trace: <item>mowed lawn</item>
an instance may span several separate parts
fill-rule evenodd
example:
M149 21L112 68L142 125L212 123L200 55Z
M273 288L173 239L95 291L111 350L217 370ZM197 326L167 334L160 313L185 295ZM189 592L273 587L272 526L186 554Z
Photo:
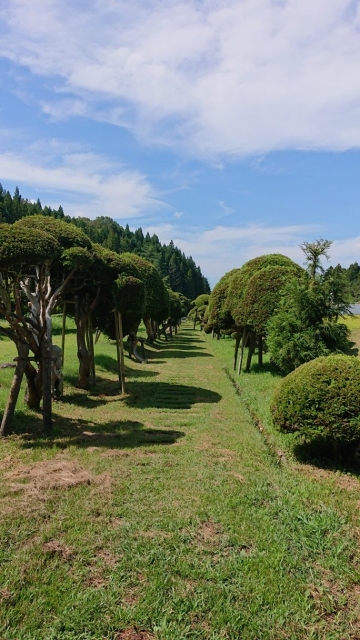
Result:
M304 464L285 450L286 441L268 428L268 389L279 382L270 369L242 377L235 385L225 367L231 362L232 341L214 341L186 323L172 342L160 342L148 349L149 363L141 365L127 360L127 397L119 396L114 345L102 337L96 347L98 386L90 393L74 388L76 369L74 332L68 334L65 358L65 398L54 405L54 434L46 439L41 434L41 416L28 412L19 400L14 435L0 442L0 636L1 640L181 640L186 638L210 640L351 639L360 638L359 531L360 483L356 475ZM13 370L0 369L0 400L4 403ZM12 359L11 343L1 341L0 361Z

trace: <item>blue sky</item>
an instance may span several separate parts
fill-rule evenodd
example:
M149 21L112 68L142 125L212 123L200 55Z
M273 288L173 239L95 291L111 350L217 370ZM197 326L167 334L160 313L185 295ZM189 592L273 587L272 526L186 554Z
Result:
M347 265L360 258L360 4L359 0L146 0L32 0L0 0L0 182L12 192L17 184L23 196L54 206L61 204L67 214L91 216L106 215L133 229L139 226L167 242L171 239L188 255L192 256L213 285L227 271L258 255L278 250L302 263L300 243L322 237L333 241L330 263Z

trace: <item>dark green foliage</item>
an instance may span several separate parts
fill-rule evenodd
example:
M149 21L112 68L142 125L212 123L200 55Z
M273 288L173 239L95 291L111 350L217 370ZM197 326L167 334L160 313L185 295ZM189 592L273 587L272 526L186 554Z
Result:
M37 215L22 219L14 225L16 227L30 229L35 229L48 232L56 238L61 246L66 249L76 246L91 249L91 241L83 232L72 225L57 219L50 217L45 217L42 215Z
M181 299L181 294L175 292L168 288L169 302L169 317L172 321L176 322L176 321L180 320L183 314L183 309Z
M113 285L113 296L115 308L123 314L133 318L134 322L141 320L143 314L145 302L145 287L142 281L132 276L120 275L115 281Z
M144 311L144 317L148 317L158 321L161 321L167 318L169 314L169 298L168 293L161 276L158 270L149 262L145 259L135 254L122 254L120 257L136 267L138 271L140 279L144 282L146 295L146 299Z
M234 269L225 274L216 285L210 294L208 315L206 319L207 323L204 330L209 333L214 329L218 331L230 329L235 325L234 320L231 315L228 294L231 278L241 269Z
M274 423L282 431L299 431L307 441L320 438L328 439L334 443L360 443L360 361L356 358L343 355L332 355L327 357L320 357L310 362L304 364L284 378L275 392L271 406L271 410Z
M93 265L94 262L92 252L85 248L76 246L64 250L61 258L62 264L70 269L75 269L79 270L90 269Z
M15 225L0 224L0 266L6 267L15 272L20 272L22 267L35 265L40 263L47 259L51 259L60 255L61 251L60 246L56 239L51 235L45 232L36 229L16 227Z
M300 280L294 279L285 285L277 312L269 321L267 327L267 342L273 361L283 372L287 373L304 363L315 358L333 353L349 353L353 344L349 341L349 331L345 325L337 322L337 318L340 312L346 312L346 304L335 305L331 286L328 281L321 279L314 281L307 274Z
M194 300L192 304L198 309L203 308L209 304L209 294L204 294L200 295Z
M231 315L234 319L235 323L238 327L244 326L247 322L247 309L244 309L243 303L251 277L257 272L265 268L279 266L290 267L294 267L295 263L289 258L281 254L271 254L258 257L251 260L246 263L238 270L234 270L230 278L227 296L229 309Z
M286 283L292 278L304 271L298 265L294 264L287 266L269 266L256 272L250 279L246 288L246 292L243 298L242 309L244 324L252 327L259 335L265 335L267 323L270 318L274 313L281 299L281 291Z

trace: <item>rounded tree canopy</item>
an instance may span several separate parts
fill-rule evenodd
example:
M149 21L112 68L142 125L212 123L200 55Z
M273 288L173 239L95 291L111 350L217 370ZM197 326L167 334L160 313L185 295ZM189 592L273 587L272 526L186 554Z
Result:
M181 300L181 293L175 292L168 288L169 302L169 315L170 319L175 321L180 320L183 314L183 310Z
M228 296L228 292L232 276L236 273L240 271L240 269L233 269L224 275L215 286L210 295L207 320L207 325L205 329L209 331L213 329L220 330L224 330L231 329L235 324L230 312Z
M289 258L281 254L268 254L253 259L244 264L240 269L234 271L230 278L227 297L230 312L235 322L238 327L244 326L247 322L247 314L244 310L243 303L251 277L257 272L268 267L283 266L283 267L290 266L294 267L297 265Z
M82 247L90 249L92 245L91 241L85 233L72 224L51 217L38 215L22 218L13 225L15 227L30 229L35 229L41 231L45 231L55 237L58 242L63 249L68 249L75 246Z
M168 293L159 271L148 261L142 257L132 253L123 253L120 258L128 261L138 269L140 279L144 282L145 288L146 299L144 311L144 317L149 317L155 320L160 321L166 319L169 315L169 298Z
M203 308L203 307L208 305L209 304L209 300L210 294L201 294L192 302L192 306L193 305L198 309Z
M134 263L128 259L126 254L119 254L96 243L93 243L92 252L94 263L93 268L97 280L115 280L119 274L123 274L135 277L135 278L142 279L139 271Z
M45 260L56 258L61 255L61 248L57 240L51 235L45 231L26 227L20 227L16 225L0 224L0 266L14 272L20 272L24 266L32 266L37 265Z
M259 334L265 335L267 322L274 313L281 299L281 292L286 283L293 277L300 276L304 271L301 267L294 263L292 265L284 266L269 266L256 272L249 280L242 302L242 316L244 324L250 326Z
M132 276L120 275L113 284L113 294L115 309L128 317L133 319L133 322L140 321L142 317L145 303L145 287L143 281L140 280Z

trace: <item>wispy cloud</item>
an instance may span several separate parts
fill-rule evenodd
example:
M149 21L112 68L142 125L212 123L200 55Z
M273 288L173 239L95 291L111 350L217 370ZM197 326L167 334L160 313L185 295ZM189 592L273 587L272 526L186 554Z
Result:
M13 151L3 150L0 154L0 175L3 182L10 181L20 185L29 185L41 195L50 193L53 200L54 193L58 194L58 202L50 202L47 194L46 203L55 206L63 205L67 214L74 216L86 216L92 218L103 215L121 219L142 216L163 206L153 188L145 176L139 172L111 162L101 155L77 147L75 143L67 144L63 141L51 140L40 140L29 145L26 150Z
M360 3L353 0L285 0L279 3L272 0L202 0L166 0L162 2L135 0L130 4L124 0L102 2L91 0L84 4L63 0L38 0L35 4L24 0L9 0L0 12L2 27L0 53L9 60L45 80L49 98L38 98L44 111L57 119L80 114L129 127L146 141L157 141L212 161L217 156L239 156L264 153L280 149L320 149L343 150L360 146L360 75L358 69L360 54Z
M156 233L162 242L168 242L172 239L176 245L184 251L186 255L191 255L199 265L213 286L229 270L240 267L248 260L257 256L270 253L280 253L288 256L301 265L304 266L304 255L299 245L304 241L311 241L321 235L321 229L316 225L298 225L280 226L250 225L242 227L229 227L219 226L207 231L194 227L185 231L171 224L163 224L149 228L150 233ZM326 265L341 263L344 267L359 259L360 251L360 236L340 241L334 241L330 250L330 262Z

